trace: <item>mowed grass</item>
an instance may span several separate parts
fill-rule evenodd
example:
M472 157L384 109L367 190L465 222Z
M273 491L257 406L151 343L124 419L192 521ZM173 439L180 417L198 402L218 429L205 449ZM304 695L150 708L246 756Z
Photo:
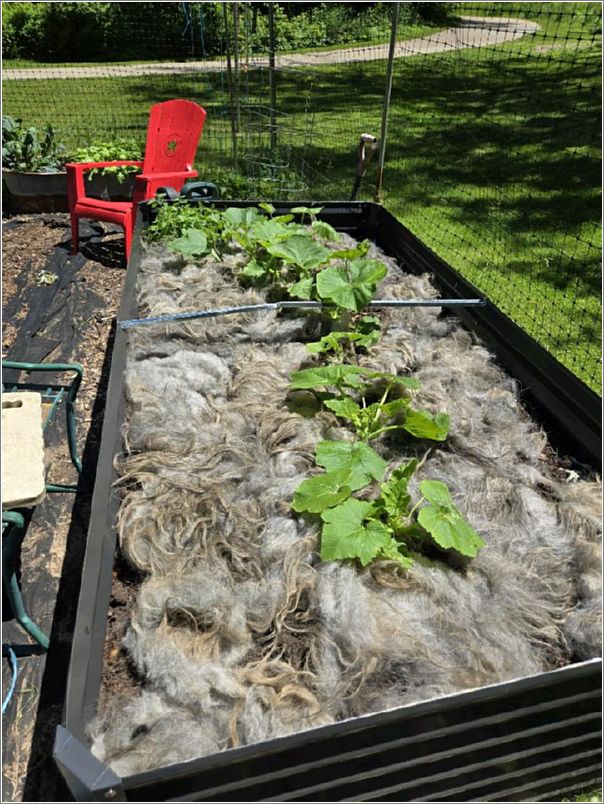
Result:
M564 364L596 390L600 391L600 239L600 114L601 62L597 35L583 36L570 15L540 17L541 32L509 44L399 59L394 74L383 201L409 229L471 281ZM280 149L276 155L267 153L268 78L265 70L250 72L242 78L243 133L239 136L240 170L249 172L261 162L288 165L303 173L309 188L304 194L315 199L346 199L354 178L358 137L365 130L379 135L385 67L384 61L279 71L277 87ZM204 179L231 162L231 137L224 74L4 82L4 112L17 114L36 126L52 121L68 146L80 145L89 139L144 132L150 104L176 96L199 100L209 113L197 165ZM371 198L374 172L370 170L359 198Z

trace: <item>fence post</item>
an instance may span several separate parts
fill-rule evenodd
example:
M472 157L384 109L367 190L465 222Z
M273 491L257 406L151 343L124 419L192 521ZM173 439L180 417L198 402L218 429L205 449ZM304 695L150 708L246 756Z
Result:
M272 153L276 149L277 143L276 103L276 82L275 59L275 38L274 15L274 5L271 1L269 4L269 15L268 19L269 25L269 75L270 97L270 146Z
M379 158L374 198L376 202L381 203L382 199L382 189L386 147L388 117L389 113L393 71L394 56L395 52L398 21L399 9L399 2L393 3L392 16L392 22L387 69L386 86L382 114Z
M236 115L234 105L234 93L230 46L230 33L228 19L228 10L227 3L222 4L225 33L225 43L227 66L227 82L229 97L231 124L232 148L232 157L235 170L238 170L238 147L237 134Z
M236 129L238 134L241 129L240 94L241 90L240 83L240 69L239 46L239 5L236 1L232 3L233 17L233 44L234 66L235 109Z

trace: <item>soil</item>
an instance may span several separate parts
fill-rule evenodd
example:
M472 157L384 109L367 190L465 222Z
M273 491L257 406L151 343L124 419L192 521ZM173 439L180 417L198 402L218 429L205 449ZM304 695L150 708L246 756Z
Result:
M105 639L102 678L98 712L103 715L109 701L118 697L126 698L135 694L143 684L143 680L137 673L122 645L122 641L129 623L131 611L137 596L138 589L142 581L141 575L126 562L121 555L117 555L112 578L112 590Z

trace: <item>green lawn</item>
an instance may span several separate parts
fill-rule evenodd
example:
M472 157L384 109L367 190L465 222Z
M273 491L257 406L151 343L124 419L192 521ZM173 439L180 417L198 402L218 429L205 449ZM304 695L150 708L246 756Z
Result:
M597 26L572 13L544 14L545 3L535 13L542 30L536 35L503 45L400 59L395 68L383 202L427 244L474 283L569 368L598 391L600 387L600 112L601 60ZM268 154L267 133L268 77L265 69L242 76L242 132L239 137L240 171L286 177L276 194L292 180L293 191L317 199L347 198L353 183L358 135L365 130L379 135L385 62L373 62L278 71L279 153ZM35 125L52 122L70 147L94 138L144 132L150 104L176 96L198 99L209 113L197 164L204 177L211 179L218 169L231 166L231 146L225 74L64 80L4 81L4 112L16 114ZM502 4L482 4L462 12L502 16ZM360 197L371 198L372 169ZM510 3L509 16L529 16L526 5L521 12ZM304 177L305 183L289 177L293 170Z

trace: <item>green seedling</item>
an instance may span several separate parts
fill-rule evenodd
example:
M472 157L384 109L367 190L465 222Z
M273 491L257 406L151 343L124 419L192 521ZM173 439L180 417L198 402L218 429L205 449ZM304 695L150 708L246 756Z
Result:
M316 221L316 216L322 211L323 207L311 207L299 206L291 209L292 214L300 214L302 222L304 222L304 219L307 215L311 224Z
M358 440L368 441L394 430L404 430L418 438L442 441L446 439L449 427L449 417L443 413L433 415L426 411L413 408L406 391L418 389L418 381L410 377L401 377L385 372L377 372L354 365L337 364L298 371L293 374L290 386L291 390L305 389L314 391L325 406L352 427ZM378 402L369 402L377 388L383 388ZM388 398L394 393L398 395L394 398Z
M363 316L352 322L352 329L348 331L334 331L324 336L319 341L307 343L307 351L312 354L318 354L323 353L327 354L337 362L342 362L347 353L354 354L356 348L368 349L380 340L381 328L379 317L373 316Z

